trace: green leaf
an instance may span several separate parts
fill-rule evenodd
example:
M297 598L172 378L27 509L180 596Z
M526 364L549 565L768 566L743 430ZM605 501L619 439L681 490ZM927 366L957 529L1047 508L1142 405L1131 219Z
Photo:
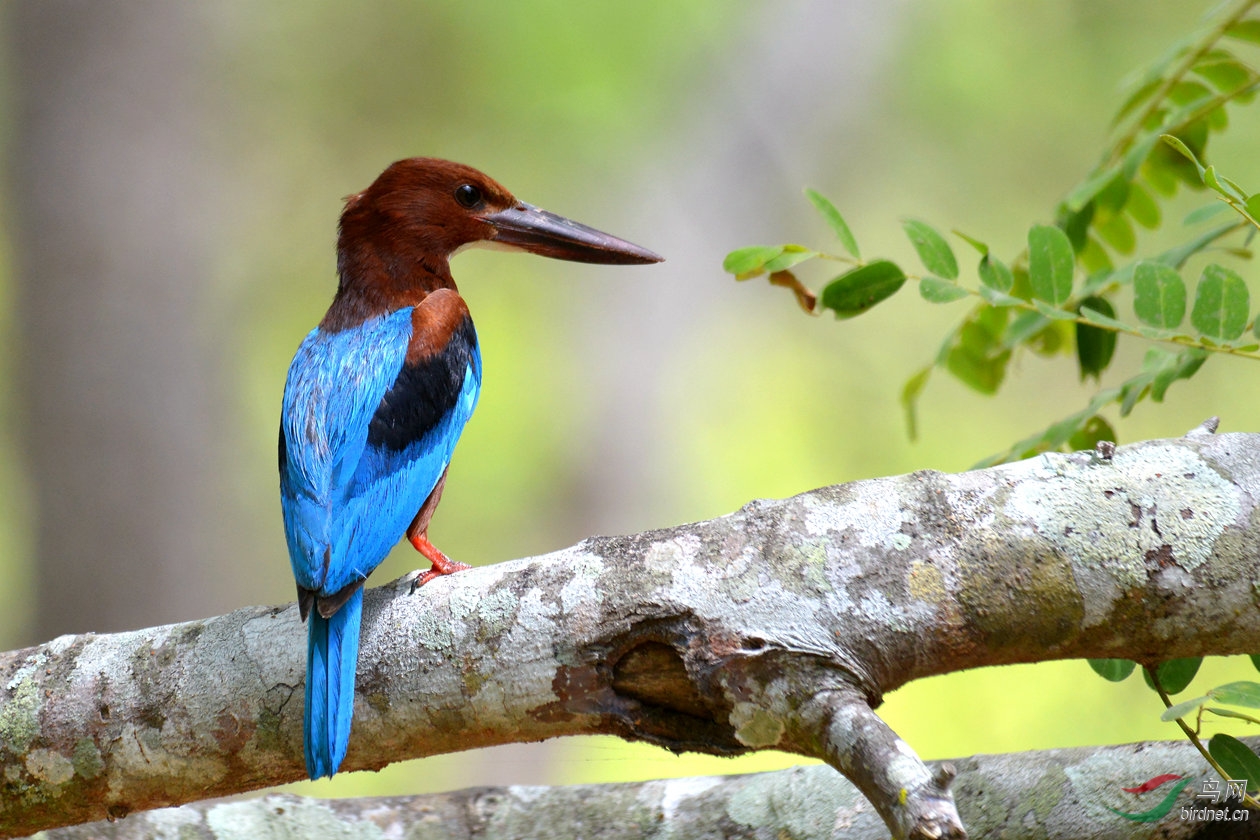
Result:
M1243 706L1249 708L1260 708L1260 683L1249 681L1236 681L1215 688L1209 691L1209 696L1216 701L1230 705Z
M1260 655L1252 654L1249 658L1254 668L1258 671L1260 671Z
M1201 183L1201 168L1197 162L1204 151L1210 131L1208 123L1202 119L1194 119L1200 106L1196 104L1178 109L1170 113L1163 111L1156 115L1155 124L1148 125L1149 130L1158 131L1163 126L1175 127L1171 134L1180 144L1181 149L1166 140L1168 135L1158 135L1162 141L1156 144L1144 164L1147 179L1155 189L1171 196L1179 180L1194 187ZM1183 149L1190 153L1188 157L1182 153Z
M1217 173L1218 181L1231 197L1235 198L1239 202L1245 204L1249 197L1247 192L1239 185L1234 181L1226 176Z
M1225 33L1225 35L1231 37L1251 43L1260 44L1260 19L1244 19L1233 24Z
M1146 162L1160 141L1157 134L1150 134L1133 145L1129 152L1125 154L1122 164L1121 171L1125 178L1132 183L1137 176L1140 169Z
M1136 667L1136 663L1130 660L1122 659L1088 659L1088 664L1098 675L1109 681L1118 682L1127 678Z
M1163 263L1144 261L1137 264L1134 273L1134 304L1135 314L1144 324L1163 329L1174 329L1179 326L1185 314L1186 300L1185 286L1178 272Z
M1108 167L1097 170L1070 191L1063 201L1063 205L1060 209L1060 220L1066 215L1077 214L1087 209L1094 199L1117 175L1116 167ZM1088 227L1088 217L1084 223ZM1092 209L1087 211L1092 213Z
M1034 300L1033 303L1039 313L1050 319L1055 320L1071 321L1076 319L1076 314L1072 312L1056 307L1050 305L1041 300Z
M979 321L984 325L986 329L1001 340L1008 330L1013 319L1018 313L1011 308L983 306L972 311L979 316Z
M1198 208L1187 214L1183 221L1183 225L1187 226L1191 226L1207 220L1224 212L1228 209L1228 205L1217 200L1210 204Z
M1034 225L1028 233L1029 255L1029 274L1034 296L1055 306L1065 303L1071 295L1074 269L1074 255L1071 244L1066 234L1057 227L1045 225Z
M999 259L990 254L985 254L979 263L978 272L982 284L986 287L1002 293L1009 293L1014 285L1014 279L1011 270Z
M1067 205L1061 205L1056 216L1056 224L1067 236L1074 251L1078 251L1084 247L1088 236L1088 232L1098 209L1098 200L1091 200L1076 211L1071 211ZM1114 175L1099 191L1100 195L1108 191L1107 186L1118 179Z
M1028 457L1052 449L1056 449L1071 441L1082 433L1084 429L1103 407L1117 401L1121 395L1121 390L1113 388L1100 391L1093 397L1085 408L1055 423L1043 431L1018 442L1003 454L987 458L972 467L974 469Z
M1229 113L1225 108L1218 105L1213 105L1206 112L1202 118L1207 124L1210 132L1222 132L1229 127Z
M1212 92L1208 87L1198 82L1190 80L1183 80L1172 87L1167 96L1170 101L1186 110L1197 108L1212 98ZM1175 112L1170 122L1175 123L1180 122Z
M942 361L947 370L961 381L981 393L994 394L1003 381L1007 364L1012 351L1003 344L1003 337L1010 309L985 306L973 311L957 330L943 350Z
M1130 179L1125 177L1123 173L1118 172L1095 196L1096 212L1107 213L1114 213L1122 209L1127 201L1130 185ZM1071 232L1064 230L1069 235L1069 239L1073 239Z
M1191 322L1200 333L1208 338L1226 341L1233 341L1241 336L1248 322L1249 310L1249 294L1246 284L1239 275L1231 270L1216 264L1209 264L1204 270L1197 287L1195 301L1191 316Z
M1130 254L1134 249L1136 242L1136 236L1132 224L1126 216L1119 214L1113 214L1097 221L1094 227L1100 237L1116 251L1122 254Z
M1078 322L1075 325L1077 354L1081 380L1092 376L1097 380L1110 363L1117 343L1117 332ZM1081 301L1081 307L1087 307L1105 317L1114 318L1115 312L1110 302L1102 297L1091 297Z
M1202 662L1202 657L1188 657L1168 660L1159 664L1155 669L1159 683L1167 694L1178 694L1188 686L1197 672ZM1144 669L1143 673L1148 686L1154 687L1149 672Z
M917 439L917 402L929 379L934 366L929 364L909 378L903 387L901 395L901 403L904 409L909 438L912 442Z
M1150 396L1156 402L1162 402L1167 389L1175 381L1192 377L1207 359L1207 351L1200 348L1187 348L1178 353L1168 355L1166 363L1156 370L1151 381Z
M1205 169L1195 154L1187 145L1183 140L1176 136L1168 134L1163 134L1161 139L1193 164L1202 180Z
M986 286L981 286L977 291L985 301L993 305L1007 307L1027 305L1027 301L1021 299L995 290Z
M835 206L825 197L813 189L806 189L805 194L831 228L846 251L857 260L861 258L857 243L849 227Z
M1260 724L1260 720L1253 716L1232 710L1228 709L1208 706L1204 708L1204 711L1218 716L1225 717L1247 721L1251 723Z
M958 278L958 266L951 248L942 236L934 229L925 223L914 219L903 220L903 227L927 270L948 280L952 280Z
M1224 197L1241 203L1246 201L1247 195L1236 184L1226 177L1218 175L1214 165L1208 165L1204 172L1204 182L1206 186Z
M761 270L767 273L772 273L785 270L799 263L818 256L818 252L800 245L789 244L784 246L782 253L764 263Z
M1026 302L1030 301L1033 297L1032 287L1027 268L1026 257L1022 266L1017 265L1011 267L1011 271L1013 282L1010 294Z
M1060 353L1069 353L1074 345L1071 340L1074 324L1066 320L1054 319L1045 319L1045 326L1030 336L1026 343L1032 351L1042 356L1051 357Z
M1117 442L1117 436L1108 422L1100 415L1094 415L1069 438L1068 444L1072 451L1093 450L1102 441Z
M784 252L785 246L750 246L732 251L725 258L723 262L723 270L736 275L736 279L742 280L754 277L764 272L764 265Z
M926 301L934 303L949 303L967 297L971 294L967 289L954 282L930 276L920 279L920 294Z
M1094 296L1100 294L1111 294L1114 290L1131 284L1134 266L1130 263L1115 271L1107 272L1100 272L1087 278L1080 290L1079 294L1084 297Z
M1143 176L1155 192L1166 198L1171 198L1176 194L1178 182L1176 170L1178 164L1190 165L1165 146L1160 146L1152 152L1142 168Z
M1149 99L1154 92L1160 87L1163 82L1162 78L1155 77L1151 79L1136 89L1123 104L1113 119L1112 124L1116 125L1121 122L1141 104Z
M1260 221L1260 193L1255 193L1248 198L1245 203L1245 208L1249 216L1254 220Z
M1102 293L1109 293L1113 290L1131 284L1135 264L1129 263L1116 270L1108 270L1091 273L1086 279L1078 291L1079 296L1087 297Z
M1126 82L1125 86L1131 88L1141 83L1146 83L1151 80L1162 81L1168 74L1174 62L1180 62L1191 48L1198 45L1200 33L1192 30L1175 40L1167 46L1157 59L1144 69L1141 74L1133 74L1133 80Z
M1205 153L1207 144L1211 131L1211 126L1204 119L1188 120L1200 108L1201 104L1196 102L1169 115L1173 125L1179 122L1185 123L1180 129L1171 133L1179 138L1197 157L1201 161ZM1185 161L1190 170L1195 169L1194 163Z
M1119 387L1120 412L1122 417L1127 416L1139 401L1149 395L1150 385L1161 366L1171 363L1175 355L1158 347L1150 347L1144 356L1141 372L1125 381Z
M1211 57L1202 59L1194 65L1193 71L1202 77L1213 87L1223 93L1231 93L1247 85L1253 81L1254 75L1245 65L1231 57Z
M896 293L907 279L899 267L890 261L880 260L853 269L837 277L823 289L820 299L820 306L833 310L838 318L850 318L862 313Z
M989 245L958 230L954 229L952 232L967 242L971 245L984 256L989 255Z
M1098 238L1091 236L1086 239L1082 250L1077 251L1078 260L1083 270L1090 275L1114 271L1114 265L1110 257Z
M1203 695L1178 703L1166 708L1159 718L1164 722L1170 722L1183 717L1194 711L1208 699L1208 695Z
M1138 334L1153 341L1161 341L1168 340L1177 335L1177 331L1157 328L1142 324L1135 326Z
M1180 269L1189 258L1200 252L1226 234L1236 230L1237 226L1233 221L1226 224L1207 230L1188 242L1164 252L1157 257L1158 261L1176 268Z
M1031 344L1034 337L1050 326L1050 320L1039 312L1022 311L1014 318L1005 334L1004 341L1005 346L1012 349L1026 343Z
M1092 324L1116 332L1126 331L1130 328L1121 321L1108 317L1097 312L1088 306L1088 304L1084 304L1081 309L1079 315Z
M973 310L959 327L958 336L961 343L977 352L994 353L1003 348L1002 339L1008 327L1012 312L1008 309L988 306L982 306Z
M1146 189L1140 183L1134 182L1130 185L1130 190L1127 203L1124 209L1138 224L1149 230L1157 229L1161 222L1161 211L1158 204Z
M1212 735L1208 745L1208 752L1229 776L1231 780L1247 780L1247 790L1251 792L1260 789L1260 758L1245 744L1232 736L1222 733Z
M1004 379L1006 364L1009 360L1009 350L1004 355L994 358L977 356L959 348L949 353L946 362L946 369L962 382L982 394L991 395L996 393Z

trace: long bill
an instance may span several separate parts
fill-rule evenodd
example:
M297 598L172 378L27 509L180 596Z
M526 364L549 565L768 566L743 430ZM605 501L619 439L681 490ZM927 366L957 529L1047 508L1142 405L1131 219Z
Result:
M522 202L514 207L481 216L482 220L490 224L496 232L493 242L548 257L578 262L612 264L646 264L664 261L662 256L642 247L537 207Z

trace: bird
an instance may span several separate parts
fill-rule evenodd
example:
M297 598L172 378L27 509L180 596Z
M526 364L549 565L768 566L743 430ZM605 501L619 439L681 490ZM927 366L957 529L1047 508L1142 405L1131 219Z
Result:
M392 163L364 190L348 197L339 221L337 249L338 286L325 316L300 344L288 370L282 399L279 438L280 494L285 533L302 621L309 623L303 740L307 774L312 780L336 774L348 749L365 580L404 535L432 566L415 580L412 591L437 577L470 568L447 557L428 540L428 528L443 491L454 448L477 403L482 381L482 361L476 330L450 271L449 258L472 245L517 250L563 260L610 264L649 264L663 260L654 252L519 200L498 182L468 165L417 156Z

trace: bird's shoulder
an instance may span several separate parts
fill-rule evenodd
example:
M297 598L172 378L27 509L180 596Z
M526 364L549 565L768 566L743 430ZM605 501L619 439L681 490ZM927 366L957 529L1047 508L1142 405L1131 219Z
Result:
M477 336L466 304L453 289L441 289L429 295L411 311L411 331L403 363L392 385L384 394L368 427L368 445L399 452L420 442L470 399L475 401L481 378L481 365Z

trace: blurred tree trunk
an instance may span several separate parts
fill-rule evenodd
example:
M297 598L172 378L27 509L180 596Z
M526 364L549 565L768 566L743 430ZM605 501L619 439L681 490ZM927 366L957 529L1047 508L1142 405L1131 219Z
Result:
M214 543L225 529L209 468L216 461L218 390L205 304L210 295L212 222L207 187L215 182L215 164L201 127L211 122L205 71L210 38L196 5L159 2L99 3L64 0L22 0L7 7L14 97L8 163L17 312L19 404L26 407L18 429L36 505L37 614L31 640L73 631L109 631L192 617L209 609L214 599Z

